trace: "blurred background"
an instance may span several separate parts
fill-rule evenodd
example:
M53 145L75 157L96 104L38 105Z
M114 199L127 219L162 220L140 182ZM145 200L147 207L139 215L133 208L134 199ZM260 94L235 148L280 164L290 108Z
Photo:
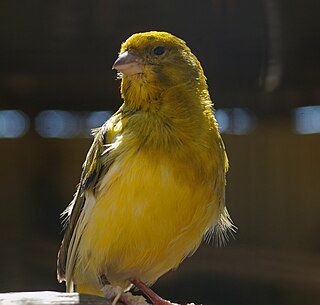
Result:
M165 30L183 38L200 60L208 78L209 89L214 100L221 131L227 148L231 166L228 174L227 203L234 222L239 228L236 238L220 249L205 245L177 270L161 278L154 288L166 298L183 303L192 301L198 304L316 304L320 297L320 160L320 37L319 0L246 0L160 1L134 0L111 1L105 0L86 1L0 0L0 127L1 243L0 260L1 268L0 291L64 290L64 285L56 283L55 267L56 255L62 235L59 215L71 200L80 176L81 166L92 140L89 130L102 124L120 105L119 82L111 68L122 41L135 32L153 30Z

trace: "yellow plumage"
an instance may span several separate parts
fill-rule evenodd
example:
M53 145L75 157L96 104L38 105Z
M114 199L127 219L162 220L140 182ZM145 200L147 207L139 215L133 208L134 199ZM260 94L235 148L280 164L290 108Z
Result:
M181 39L164 32L137 33L122 44L119 57L114 66L122 73L121 93L125 104L99 129L95 130L95 138L86 159L77 193L67 210L68 218L65 235L58 257L58 279L67 281L67 290L72 292L74 283L79 292L101 294L101 277L105 277L111 285L129 288L131 280L138 279L149 285L169 270L176 267L189 255L195 251L205 236L210 236L215 229L223 240L226 231L233 228L224 204L225 176L228 165L223 143L218 131L206 82L200 63Z

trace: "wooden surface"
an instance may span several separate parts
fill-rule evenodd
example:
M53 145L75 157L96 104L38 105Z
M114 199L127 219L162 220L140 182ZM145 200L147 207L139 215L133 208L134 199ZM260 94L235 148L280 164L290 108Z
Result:
M6 304L25 305L42 305L46 304L55 305L109 305L112 303L107 300L103 298L96 296L86 295L75 293L68 293L49 291L38 291L34 292L25 292L3 293L0 294L0 304L2 305Z

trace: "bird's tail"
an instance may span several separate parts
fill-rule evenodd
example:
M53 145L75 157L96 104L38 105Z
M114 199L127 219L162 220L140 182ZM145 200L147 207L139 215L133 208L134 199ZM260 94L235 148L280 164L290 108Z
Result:
M215 244L219 247L221 247L225 245L228 240L229 240L230 236L234 238L234 233L236 233L237 229L237 228L233 223L233 222L228 212L226 207L224 207L217 222L214 227L213 227L207 232L205 236L205 240L208 242L212 240L214 244Z

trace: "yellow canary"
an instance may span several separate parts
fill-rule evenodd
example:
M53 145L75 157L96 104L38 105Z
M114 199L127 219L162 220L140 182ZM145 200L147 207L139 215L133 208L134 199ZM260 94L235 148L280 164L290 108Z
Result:
M121 95L124 102L118 111L98 129L94 130L94 140L85 160L79 185L73 200L65 212L67 216L65 234L58 256L58 280L66 280L67 291L73 291L75 287L78 292L101 295L106 294L103 286L117 287L120 295L134 285L145 293L154 304L169 303L153 293L149 286L165 273L175 268L188 256L192 255L204 239L213 237L222 242L233 227L225 205L225 179L228 163L223 142L220 136L203 70L199 62L184 41L168 33L152 31L133 35L122 44L119 56L112 67L119 72L121 80Z

